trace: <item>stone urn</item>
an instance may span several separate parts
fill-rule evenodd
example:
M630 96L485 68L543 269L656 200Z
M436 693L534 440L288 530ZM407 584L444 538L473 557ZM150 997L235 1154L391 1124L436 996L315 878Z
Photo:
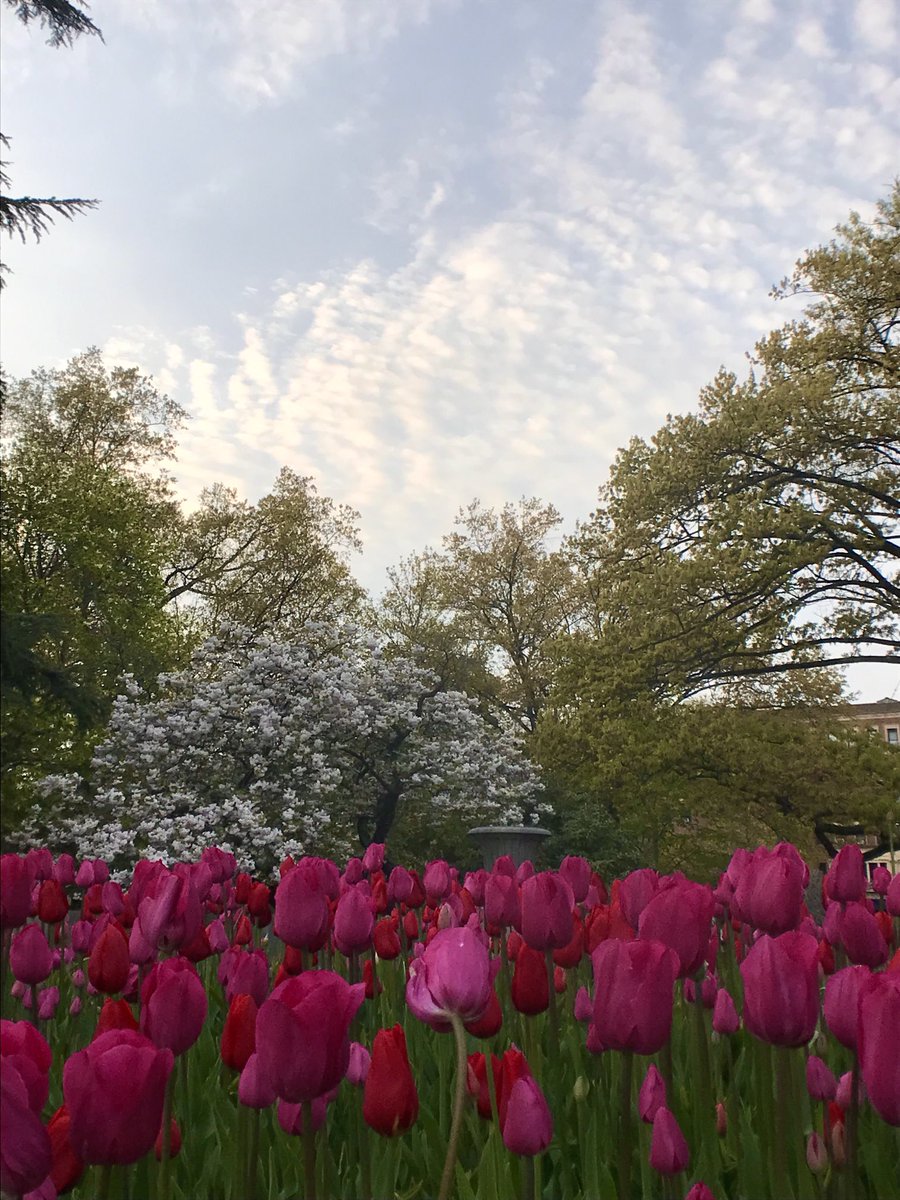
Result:
M482 826L468 830L468 836L474 840L482 855L484 867L489 870L493 867L494 861L500 856L509 855L517 867L527 859L534 859L544 839L551 836L550 831L536 826Z

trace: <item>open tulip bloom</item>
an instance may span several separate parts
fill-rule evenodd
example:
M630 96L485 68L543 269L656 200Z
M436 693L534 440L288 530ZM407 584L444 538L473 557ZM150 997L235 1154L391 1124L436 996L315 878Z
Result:
M716 882L642 868L617 881L603 880L583 857L567 856L556 871L503 857L490 868L458 869L443 859L400 865L382 844L364 848L346 863L285 854L269 878L256 878L229 852L209 846L195 862L110 864L37 850L2 856L3 986L0 1031L0 1190L18 1200L214 1197L366 1200L417 1195L438 1200L636 1200L640 1197L740 1200L764 1196L798 1200L876 1200L896 1194L900 1093L900 893L896 876L882 869L868 890L861 855L843 849L827 875L821 924L804 907L810 870L795 847L784 844L736 851Z

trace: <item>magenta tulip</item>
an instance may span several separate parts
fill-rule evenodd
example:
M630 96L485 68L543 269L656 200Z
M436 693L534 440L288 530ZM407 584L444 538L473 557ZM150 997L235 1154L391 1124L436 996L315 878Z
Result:
M322 946L327 936L330 922L330 912L327 892L323 886L324 878L323 870L312 860L304 860L283 877L279 883L275 895L274 931L277 937L293 948L300 950L316 950Z
M278 1097L293 1103L312 1100L339 1084L349 1065L350 1044L348 1034L350 1024L365 996L365 984L349 985L343 978L330 970L305 971L280 983L260 1007L256 1027L256 1048L261 1068L272 1084Z
M675 1117L667 1107L661 1107L657 1112L653 1122L653 1129L649 1159L651 1167L659 1173L668 1176L673 1176L687 1169L690 1159L689 1148Z
M619 881L619 904L626 919L633 929L637 930L641 913L660 886L658 872L650 868L641 868L630 873Z
M14 935L9 952L9 960L12 971L16 979L29 986L37 985L47 979L53 968L52 952L46 937L41 928L35 924L30 924Z
M648 940L623 941L610 939L601 943L592 956L594 975L594 1024L598 1038L606 1047L645 1055L657 1053L669 1038L672 1020L674 982L678 973L679 959L673 950L659 942Z
M581 1023L590 1023L593 1018L593 1003L589 991L585 986L580 986L576 993L574 1003L574 1013L575 1019Z
M346 1078L352 1086L362 1087L365 1083L371 1063L371 1055L367 1048L358 1042L352 1042L350 1048L350 1055Z
M865 899L867 884L865 866L861 848L854 842L842 847L833 861L826 876L825 883L826 892L831 900L840 902L861 901Z
M549 1146L553 1136L553 1121L545 1098L538 1084L529 1074L516 1078L505 1100L505 1111L502 1126L502 1139L507 1149L517 1155L531 1157L541 1153Z
M518 925L520 908L518 884L512 876L495 872L487 878L484 888L484 905L485 919L488 924L500 928Z
M333 933L335 945L346 956L363 951L371 947L374 927L374 915L368 885L364 885L366 890L358 887L349 887L339 899L335 913Z
M818 968L818 944L815 938L805 933L788 932L775 937L763 935L748 952L740 967L744 988L744 1022L747 1029L759 1039L776 1045L799 1046L806 1044L814 1034L819 1011Z
M638 1100L638 1109L641 1120L651 1125L659 1109L666 1106L666 1087L665 1082L655 1065L651 1064L641 1085Z
M423 884L429 905L435 907L449 894L451 887L450 867L445 860L433 860L426 865L423 877Z
M25 923L32 911L32 892L35 881L33 869L27 858L11 853L0 855L0 925L4 930L17 927Z
M443 1024L454 1014L464 1021L477 1021L483 1016L491 1000L492 984L489 953L480 935L466 925L439 931L427 946L422 956L413 960L406 990L407 1004L416 1017L424 1022Z
M30 1103L27 1085L12 1059L4 1055L0 1063L0 1107L2 1114L0 1125L0 1188L5 1196L21 1197L39 1187L47 1176L52 1164L50 1140L37 1112Z
M823 1060L817 1056L809 1055L806 1066L806 1080L808 1093L813 1100L820 1102L824 1102L835 1099L837 1088L837 1082L834 1075Z
M585 901L590 885L591 879L591 864L582 856L567 856L562 859L559 868L559 874L569 885L572 890L576 904Z
M900 917L900 871L892 877L885 896L886 906L887 912L894 917Z
M531 948L544 952L551 949L560 949L568 945L572 937L574 897L571 888L565 880L555 873L547 871L533 875L522 883L520 891L520 914L518 928L524 940Z
M73 1149L88 1164L129 1164L137 1161L152 1149L161 1124L165 1091L174 1060L171 1050L158 1048L142 1034L127 1029L116 1029L105 1033L68 1059L63 1069L63 1091L66 1106L71 1118L70 1137Z
M387 889L389 904L405 903L409 898L413 889L413 880L408 870L400 865L393 868L388 879Z
M227 965L225 987L226 1000L230 1004L237 994L251 995L258 1006L262 1005L268 993L269 983L269 966L267 957L264 950L249 951L236 948L223 954L220 966L220 975L223 966Z
M144 981L141 991L141 1029L158 1047L170 1049L176 1057L189 1049L199 1037L207 1014L207 1000L205 988L194 966L185 958L177 957L162 961L154 966Z
M871 1104L884 1120L894 1126L900 1126L900 996L900 974L887 972L871 975L859 989L858 1048L861 1073Z
M715 1197L710 1188L702 1181L697 1181L685 1195L685 1200L715 1200Z
M719 988L717 992L713 1011L712 1026L714 1031L721 1035L730 1035L736 1033L740 1027L740 1020L733 1000L726 988Z
M804 890L804 865L798 857L789 857L760 848L765 852L754 856L741 873L736 886L731 907L735 915L748 924L771 935L776 935L796 928L800 921Z
M0 1055L16 1067L26 1086L31 1107L39 1116L47 1100L49 1089L49 1074L52 1058L50 1047L40 1032L29 1021L14 1022L4 1019L0 1024Z
M866 966L850 966L834 973L826 981L824 1000L824 1016L829 1029L841 1044L854 1051L857 1047L860 989L870 977L871 971Z
M888 958L889 950L875 917L862 902L849 902L844 906L840 922L840 940L851 963L864 965L874 968L881 966Z
M685 880L674 882L664 881L642 910L638 925L639 939L656 941L669 946L679 958L679 978L694 975L704 962L708 946L715 903L711 888Z
M290 1103L280 1099L277 1108L277 1118L279 1125L284 1132L291 1135L302 1136L304 1129L302 1103ZM324 1096L315 1098L311 1103L311 1127L314 1132L319 1130L324 1125L327 1113L327 1102Z
M872 887L875 893L882 896L886 895L890 886L892 876L890 870L880 863L872 872Z
M363 865L366 872L371 873L381 870L383 866L385 857L386 847L384 843L370 843L366 849L363 856Z
M274 1085L262 1069L260 1065L258 1053L252 1053L248 1059L240 1075L238 1090L238 1100L244 1106L256 1109L268 1108L277 1098Z

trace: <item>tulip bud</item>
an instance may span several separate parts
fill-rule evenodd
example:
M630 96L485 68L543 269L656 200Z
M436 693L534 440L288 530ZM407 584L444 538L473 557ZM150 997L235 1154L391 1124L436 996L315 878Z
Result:
M689 1164L690 1156L688 1145L673 1114L665 1107L661 1107L657 1112L653 1122L653 1130L649 1160L652 1168L661 1174L669 1176L678 1174L686 1169Z
M553 1123L549 1108L538 1084L529 1074L516 1079L505 1098L505 1112L502 1123L502 1135L504 1144L511 1152L521 1156L533 1156L543 1152L551 1142L553 1134Z
M40 927L33 923L24 927L13 937L9 953L9 962L15 978L23 984L33 986L46 981L52 970L52 953L46 937Z
M588 1096L590 1089L590 1084L585 1076L579 1075L576 1080L573 1089L573 1096L576 1102L583 1102Z
M88 962L88 977L95 990L109 995L122 991L128 978L130 963L128 943L123 932L117 925L108 924L92 948Z
M175 1158L180 1152L182 1145L182 1139L181 1132L176 1120L173 1116L170 1120L170 1130L168 1154L168 1158ZM162 1127L154 1144L154 1151L157 1161L161 1161L162 1157Z
M837 1121L832 1123L831 1132L831 1156L836 1167L843 1167L846 1163L846 1150L845 1129L843 1121Z
M806 1151L806 1160L810 1170L817 1175L825 1171L828 1165L828 1153L824 1141L816 1132L811 1132L807 1140Z
M834 1098L845 1112L850 1108L852 1089L852 1072L848 1071L841 1076L838 1082ZM857 1104L861 1106L865 1100L865 1087L861 1075L857 1081Z
M837 1088L837 1082L833 1074L821 1058L815 1055L810 1055L807 1061L806 1070L807 1089L811 1098L816 1101L826 1101L835 1099Z
M720 1102L716 1104L716 1131L718 1136L722 1137L726 1136L728 1123L727 1109L724 1103Z
M363 1086L367 1077L371 1062L370 1052L360 1042L351 1042L350 1047L349 1065L347 1069L346 1078L351 1085L359 1087Z
M693 1185L686 1195L684 1200L716 1200L709 1187L703 1181L699 1181Z
M638 1102L638 1109L641 1120L647 1123L652 1124L658 1110L666 1105L666 1086L662 1076L655 1065L651 1064L648 1069L640 1088Z

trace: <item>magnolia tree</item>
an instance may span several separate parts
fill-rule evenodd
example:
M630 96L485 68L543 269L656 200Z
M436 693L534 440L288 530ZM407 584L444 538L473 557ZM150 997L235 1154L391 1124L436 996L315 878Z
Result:
M58 843L73 843L79 855L118 860L138 854L170 860L195 858L212 843L234 852L243 865L263 873L285 853L347 853L355 846L386 840L396 820L455 817L461 822L517 823L532 820L548 808L540 801L538 777L514 734L489 727L464 693L441 691L435 676L407 658L384 658L378 646L316 624L303 640L287 643L233 628L204 642L186 670L159 677L156 695L148 697L131 678L114 705L107 736L95 753L90 781L74 776L48 777L42 785L52 811L68 814L41 831Z

